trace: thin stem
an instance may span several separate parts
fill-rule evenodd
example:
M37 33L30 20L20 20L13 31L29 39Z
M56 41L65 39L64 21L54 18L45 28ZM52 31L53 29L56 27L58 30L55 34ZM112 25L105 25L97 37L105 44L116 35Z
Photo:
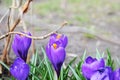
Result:
M7 52L10 41L11 37L10 35L5 36L7 37L4 49L3 49L1 61L5 61L3 60L6 59L6 55L8 54L8 50ZM19 24L21 20L20 15L17 19L16 21L15 19L15 23L14 21L12 26L10 26L10 32L14 31L14 30L18 24ZM23 14L27 12L28 10L29 5L32 0L27 0L23 6L22 10ZM0 64L0 72L2 72L2 66ZM12 1L15 2L15 0ZM14 5L13 7L15 7ZM9 32L8 31L8 33L9 33Z
M30 36L21 32L9 32L4 35L0 36L0 40L10 35L11 34L19 34L25 36L29 38L31 38L35 40L40 40L44 39L48 37L52 34L55 33L60 29L64 27L67 23L68 22L64 22L60 27L53 31L43 36L38 37Z
M58 80L58 77L56 71L54 69L54 80Z

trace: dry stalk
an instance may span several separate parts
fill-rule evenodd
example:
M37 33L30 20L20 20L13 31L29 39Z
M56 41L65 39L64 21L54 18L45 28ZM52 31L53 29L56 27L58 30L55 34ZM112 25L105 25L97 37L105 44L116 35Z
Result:
M29 38L31 38L35 40L40 40L44 39L48 37L52 34L55 33L60 29L64 27L67 23L68 22L64 22L60 27L53 31L45 35L39 37L31 36L28 35L21 32L9 32L1 36L0 35L0 40L10 35L11 34L19 34L25 36Z
M31 51L28 52L27 59L27 63L31 62L30 61L31 56L35 53L36 49L35 48L35 44L33 39L32 41L32 45L31 49L32 47Z
M8 46L9 46L10 40L11 39L11 36L9 34L8 37L7 36L6 43L5 43L5 46L2 53L1 61L4 61L6 59L6 55L7 55L8 51L7 51L8 50ZM22 12L23 12L23 14L26 13L28 11L28 8L31 1L33 0L27 0L26 3L23 5ZM20 21L21 20L19 16L15 22L13 22L13 25L10 27L10 32L14 31L15 28L16 28L17 25L20 23ZM2 72L2 68L0 64L0 72ZM1 73L0 74L1 74Z
M10 33L10 18L11 8L9 8L9 12L7 22L8 30Z
M27 57L27 63L31 62L30 61L31 56L36 52L35 44L35 40L32 39L31 51L29 51L29 53ZM34 36L34 32L32 28L32 33Z
M10 39L12 37L8 36L7 38L8 38L5 46L3 50L3 54L2 59L3 61L7 53L8 43L9 45ZM18 24L19 24L21 19L20 18L19 16L18 18L13 24L10 29L10 32L14 31L14 30ZM27 10L29 6L29 5L32 0L27 0L27 1L24 6L24 8L22 12L24 13L28 11Z
M54 31L51 32L45 35L38 37L33 36L29 36L23 33L19 32L10 32L5 34L1 36L0 35L0 40L6 37L11 34L19 34L25 36L29 38L31 38L35 40L39 40L47 38L47 37L56 32L60 29L65 25L68 23L66 22L64 22L61 27L60 27ZM120 43L118 42L113 41L115 40L110 40L102 37L98 35L91 33L87 31L82 31L81 29L80 33L86 33L94 35L96 38L109 43L120 46Z

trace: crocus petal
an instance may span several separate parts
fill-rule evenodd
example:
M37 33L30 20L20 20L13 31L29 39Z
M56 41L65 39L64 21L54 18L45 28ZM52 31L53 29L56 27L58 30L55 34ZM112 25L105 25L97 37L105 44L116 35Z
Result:
M51 49L50 51L51 47L49 43L48 43L46 47L46 54L49 60L52 62L51 51Z
M100 68L105 67L105 64L104 59L100 59L99 61L96 61L91 64L90 67L94 69L92 70L96 70Z
M10 67L10 71L13 76L18 80L26 80L27 76L28 77L30 69L28 64L27 64L20 58L16 58L14 62Z
M51 51L52 63L57 73L58 76L60 73L61 67L65 59L66 53L65 54L65 49L62 47L57 48L59 49L53 49L55 48L51 47Z
M120 68L116 70L114 72L114 80L120 80Z
M65 59L66 54L65 50L66 44L67 46L68 41L67 37L65 35L59 34L54 33L54 34L51 35L50 38L49 42L46 47L46 54L48 58L52 64L57 73L58 76L58 78L60 73L61 67Z
M20 37L16 34L12 43L12 48L14 52L16 55L17 56L19 56L18 50L16 49L18 49L18 45L19 39L17 38ZM18 36L19 37L17 37L17 36Z
M60 47L61 46L65 48L68 43L68 39L67 36L66 36L62 34L55 34L55 33L50 36L50 41L49 42L51 46L54 42L55 42L59 41L61 43ZM57 36L58 36L61 35L58 39Z
M24 45L26 49L30 49L29 48L31 44L32 40L31 38L24 37ZM30 32L26 34L30 35L28 36L31 36L31 33Z
M61 37L63 44L64 49L68 43L68 39L67 36L63 35L62 34L62 39Z
M112 77L113 74L112 69L110 67L106 67L102 69L100 69L97 71L95 71L97 72L93 74L90 80L113 80L113 75Z
M90 80L109 80L109 76L108 78L107 74L103 73L101 74L98 72L96 72L91 78Z
M31 44L32 39L30 38L28 38L24 36L22 36L18 34L16 34L12 43L12 46L13 50L17 57L21 57L24 61L26 61L28 50ZM30 36L32 35L29 33L25 33L28 34Z
M84 76L85 77L88 79L90 79L90 78L96 71L97 70L101 68L105 67L105 63L103 59L98 60L95 58L90 57L86 58L86 59L84 63L83 62L81 69L82 69L82 73Z
M57 33L56 35L55 33L50 36L49 44L51 45L58 40L56 39Z
M92 69L89 65L83 64L82 67L82 74L83 74L85 78L89 79L95 72L93 69L93 67Z
M90 55L89 58L88 56L86 60L85 60L87 64L90 64L98 59L95 58L92 58Z

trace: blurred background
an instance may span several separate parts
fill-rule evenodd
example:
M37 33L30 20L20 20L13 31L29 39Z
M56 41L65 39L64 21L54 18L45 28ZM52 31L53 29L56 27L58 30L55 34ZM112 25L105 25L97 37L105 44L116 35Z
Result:
M64 21L68 21L68 25L57 32L62 33L68 36L69 42L66 50L67 52L68 57L81 56L86 50L87 55L93 55L93 57L96 53L96 50L100 51L100 53L106 53L106 49L109 49L113 58L119 58L120 56L120 0L33 0L33 1L30 6L29 11L24 16L23 15L25 24L27 27L27 31L32 32L33 36L41 36L46 34L54 30L58 27L59 27L62 22ZM0 19L8 10L8 9L12 4L12 0L0 0ZM6 16L2 21L0 24L0 35L1 35L7 32L6 27L7 29L7 17L9 16ZM41 52L40 48L42 44L44 47L47 43L49 39L48 37L47 39L36 41L35 42L35 48L38 49L39 53L41 53ZM2 51L4 44L4 40L0 40L0 53L2 53ZM22 24L19 24L15 30L16 31L21 31L24 29L20 26L22 26ZM15 13L15 19L18 15L18 11L16 8ZM13 52L11 52L10 56L13 57Z

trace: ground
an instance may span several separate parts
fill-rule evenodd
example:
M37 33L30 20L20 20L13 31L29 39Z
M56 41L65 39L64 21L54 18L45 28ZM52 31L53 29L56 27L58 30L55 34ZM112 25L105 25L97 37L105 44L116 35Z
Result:
M107 40L111 40L114 42L120 43L120 23L119 25L120 19L120 0L74 0L66 0L66 2L63 1L65 0L54 0L48 1L50 0L33 0L33 2L31 5L28 13L24 15L24 19L28 29L27 30L33 33L33 36L41 36L50 32L57 28L64 20L68 21L68 25L62 29L57 32L59 32L64 34L68 36L68 40L69 40L66 50L68 56L66 57L81 56L86 50L88 56L89 55L93 55L93 57L96 53L96 49L97 49L101 52L99 53L105 53L107 48L108 49L109 49L112 54L113 58L119 58L120 56L120 45L118 44L114 44L108 41L105 41L107 38ZM4 15L8 8L7 6L11 3L6 1L8 0L5 0L5 2L1 3L0 8L1 8L0 13L0 18ZM46 39L37 41L35 41L35 45L37 49L41 52L40 47L42 45L44 45L44 47L47 43L49 38ZM4 34L6 32L7 22L7 18L5 18L0 25L0 30L1 34ZM0 42L0 53L2 53L2 51L4 44L2 39ZM96 38L93 34L100 36L105 40L97 39ZM17 27L16 31L20 31L22 30L21 25L17 26ZM86 31L90 33L81 33L81 31ZM13 55L11 52L11 57L13 57Z

